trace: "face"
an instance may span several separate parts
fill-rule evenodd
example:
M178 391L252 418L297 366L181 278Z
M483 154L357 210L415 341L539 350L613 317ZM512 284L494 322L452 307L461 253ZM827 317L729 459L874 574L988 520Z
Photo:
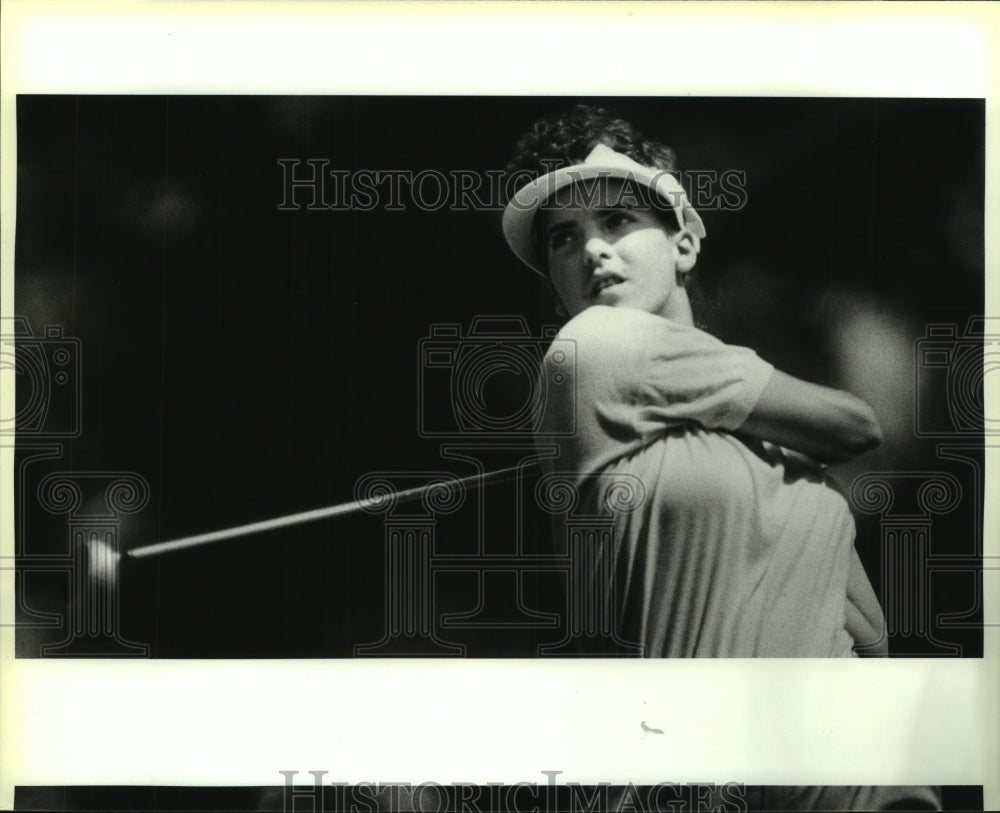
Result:
M604 179L583 195L569 187L560 190L544 211L542 219L542 246L547 258L549 276L570 319L592 305L634 308L690 324L691 316L686 294L677 282L677 273L691 270L696 256L687 233L670 234L658 212L624 189L624 180Z

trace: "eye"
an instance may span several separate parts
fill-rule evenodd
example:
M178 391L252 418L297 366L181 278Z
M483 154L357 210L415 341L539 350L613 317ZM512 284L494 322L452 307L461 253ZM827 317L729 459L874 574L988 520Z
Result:
M575 235L571 229L561 229L550 233L548 241L548 248L550 252L554 252L569 245L573 240Z
M607 227L613 229L618 229L635 222L636 218L631 213L626 210L612 210L606 217L605 222Z

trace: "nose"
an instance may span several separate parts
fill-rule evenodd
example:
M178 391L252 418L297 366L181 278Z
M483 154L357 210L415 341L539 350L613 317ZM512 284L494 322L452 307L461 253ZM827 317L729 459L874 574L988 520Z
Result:
M587 240L584 247L584 261L588 267L596 266L607 260L611 259L613 255L613 248L607 241L600 237L594 236Z

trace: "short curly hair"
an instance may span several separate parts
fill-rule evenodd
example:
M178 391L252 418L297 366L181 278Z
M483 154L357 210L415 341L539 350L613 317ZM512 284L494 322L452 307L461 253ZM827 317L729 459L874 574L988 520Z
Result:
M515 179L522 185L540 176L564 167L583 163L592 150L599 144L605 145L642 165L672 172L678 172L678 162L674 150L661 142L646 138L633 124L608 109L590 104L578 104L566 113L537 121L529 132L517 142L514 154L506 167L508 195L513 192L512 186ZM537 217L532 226L532 237L537 247L541 241L541 219ZM662 210L657 209L665 228L672 232L677 230L675 218L663 216ZM636 189L632 192L648 206L647 189Z
M582 163L598 144L603 144L645 166L680 174L681 170L675 150L660 141L649 139L633 124L607 108L590 104L579 104L561 115L541 119L516 143L514 152L506 167L508 193L514 177L522 184L563 167ZM712 307L692 274L685 285L691 299L696 326L709 329L703 317ZM664 226L670 230L676 229L676 220L664 218ZM540 238L537 222L532 232L536 243ZM557 304L559 297L551 290Z
M658 141L647 139L635 126L606 108L580 103L562 116L538 120L530 131L517 142L514 153L506 168L509 177L516 173L527 181L527 173L533 173L535 177L563 167L581 163L598 144L603 144L643 165L672 172L679 171L676 154L670 147Z

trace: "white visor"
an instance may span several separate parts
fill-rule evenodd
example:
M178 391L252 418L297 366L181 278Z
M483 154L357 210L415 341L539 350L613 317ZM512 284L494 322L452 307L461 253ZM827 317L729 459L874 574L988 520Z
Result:
M670 205L680 229L686 229L692 237L697 251L700 247L700 239L706 236L703 222L688 200L683 188L675 176L666 170L644 166L603 144L598 144L589 154L583 163L562 168L541 176L519 189L503 211L502 227L506 240L517 257L534 271L545 276L545 262L532 233L535 217L539 209L559 190L570 185L597 178L618 178L632 181L654 192L657 197Z

